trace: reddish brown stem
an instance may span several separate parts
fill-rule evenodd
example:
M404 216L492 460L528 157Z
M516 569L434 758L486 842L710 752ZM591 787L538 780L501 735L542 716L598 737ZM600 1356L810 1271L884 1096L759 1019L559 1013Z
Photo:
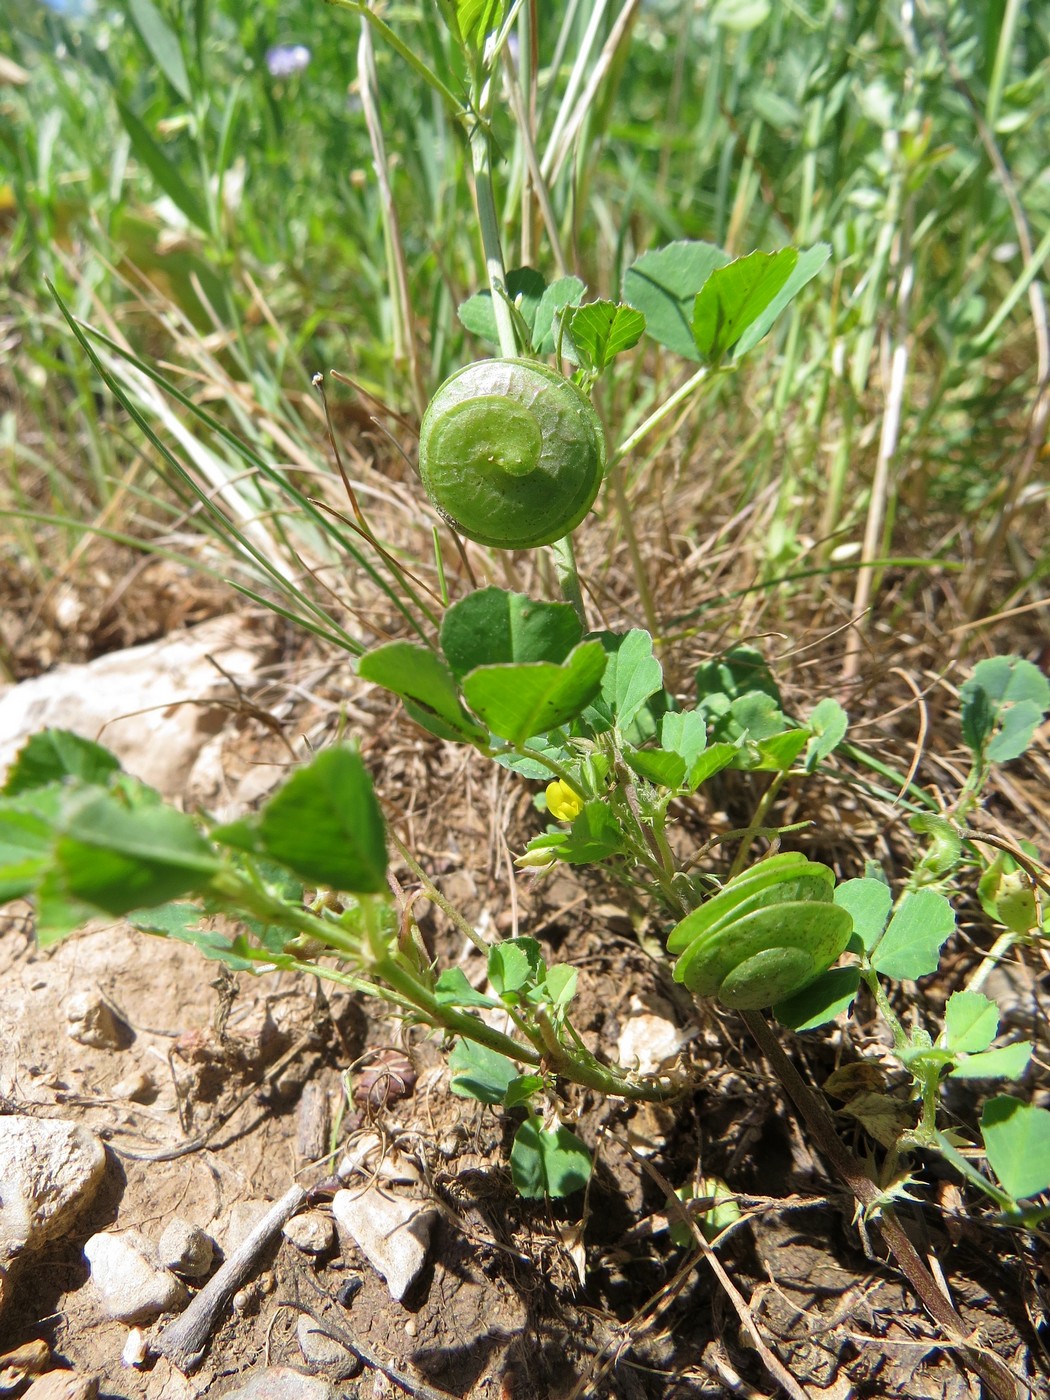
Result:
M919 1255L890 1206L881 1203L881 1194L861 1163L842 1141L825 1101L807 1085L777 1039L766 1019L756 1011L744 1011L739 1014L791 1099L822 1153L863 1208L879 1207L876 1224L891 1255L931 1317L945 1330L952 1344L998 1400L1024 1400L1029 1391L997 1356L974 1345L964 1322Z

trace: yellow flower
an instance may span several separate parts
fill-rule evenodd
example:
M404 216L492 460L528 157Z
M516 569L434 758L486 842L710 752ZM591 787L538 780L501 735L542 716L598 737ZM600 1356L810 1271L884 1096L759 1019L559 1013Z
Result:
M571 822L577 817L584 807L584 800L565 782L559 779L552 782L546 787L546 800L549 813L558 821Z

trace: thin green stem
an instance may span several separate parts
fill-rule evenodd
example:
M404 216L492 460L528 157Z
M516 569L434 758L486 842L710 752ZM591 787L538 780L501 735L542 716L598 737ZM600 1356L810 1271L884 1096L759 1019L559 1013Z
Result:
M567 535L551 544L550 548L563 597L574 609L584 631L588 631L588 621L571 536Z

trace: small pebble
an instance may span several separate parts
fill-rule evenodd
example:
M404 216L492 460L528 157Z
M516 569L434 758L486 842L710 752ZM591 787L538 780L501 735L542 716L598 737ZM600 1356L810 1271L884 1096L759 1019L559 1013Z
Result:
M307 1211L291 1218L282 1228L282 1232L296 1248L309 1255L321 1255L326 1253L335 1245L335 1227L330 1217L320 1211Z
M148 1352L148 1346L145 1334L139 1327L129 1329L121 1355L121 1364L126 1367L141 1367L145 1363Z
M129 1230L124 1232L95 1234L86 1243L83 1251L89 1263L91 1281L108 1316L116 1320L134 1323L150 1321L164 1312L177 1311L186 1305L189 1296L185 1287L169 1270L160 1266L148 1241L137 1231Z
M23 1394L22 1400L95 1400L99 1390L99 1376L89 1373L83 1374L70 1370L61 1369L48 1372L35 1380Z
M152 1102L157 1093L156 1086L152 1077L147 1071L138 1070L121 1079L110 1088L110 1095L114 1098L142 1104Z
M342 1344L319 1329L313 1318L302 1313L298 1318L296 1326L297 1338L303 1357L313 1365L325 1368L341 1376L354 1375L361 1368L358 1358Z
M211 1267L215 1250L214 1241L202 1228L179 1216L175 1216L164 1229L158 1247L158 1256L160 1264L185 1277L196 1279L204 1276Z
M28 1378L43 1373L49 1364L51 1357L48 1343L42 1339L34 1339L0 1356L0 1394L6 1394L20 1388L23 1382Z
M425 1266L433 1228L439 1216L433 1205L404 1196L386 1195L373 1186L361 1192L339 1191L333 1199L332 1209L341 1236L357 1245L373 1267L385 1280L392 1298L399 1302L406 1296Z
M77 1042L92 1048L103 1049L119 1049L127 1045L131 1038L129 1028L117 1019L109 1005L96 994L88 991L77 991L68 999L65 1006L68 1035Z
M413 1339L417 1334L418 1329L416 1319L411 1317L405 1321L404 1328L405 1335Z
M321 1378L306 1375L289 1367L262 1367L248 1373L244 1383L236 1389L225 1393L221 1400L335 1400L343 1394L342 1388L334 1386Z
M353 1301L364 1285L364 1279L359 1275L354 1275L341 1285L336 1294L337 1301L345 1308L349 1309Z

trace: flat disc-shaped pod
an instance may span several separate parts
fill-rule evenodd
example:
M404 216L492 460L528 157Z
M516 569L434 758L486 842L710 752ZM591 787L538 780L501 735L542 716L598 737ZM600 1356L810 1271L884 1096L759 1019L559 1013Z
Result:
M810 861L800 854L787 853L765 859L755 867L727 883L725 887L688 915L674 928L668 938L667 946L669 953L681 953L702 935L712 934L728 922L766 905L786 901L812 900L822 902L830 901L833 895L834 875L830 868L820 863Z
M427 409L420 430L419 469L428 496L453 529L478 543L503 548L529 548L553 542L571 532L584 518L597 496L605 469L606 449L602 424L590 401L573 383L541 363L510 359L493 359L470 364L443 382Z
M715 997L731 1008L741 1010L761 1009L795 994L828 969L845 949L853 929L850 913L834 904L793 901L761 908L707 936L698 937L675 964L674 977L698 997Z

